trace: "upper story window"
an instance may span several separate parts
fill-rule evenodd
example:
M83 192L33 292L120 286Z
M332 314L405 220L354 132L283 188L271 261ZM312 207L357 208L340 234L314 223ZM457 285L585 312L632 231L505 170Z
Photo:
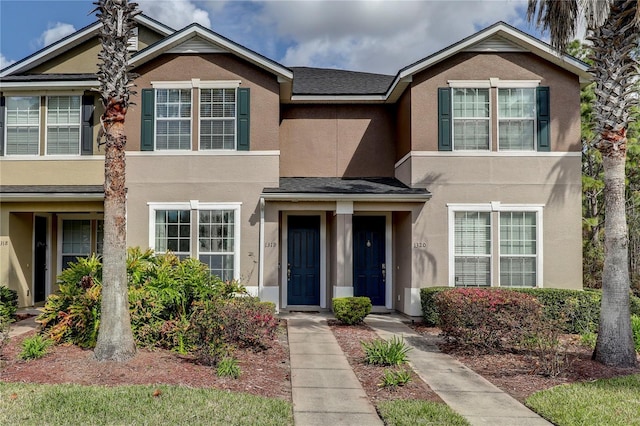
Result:
M202 81L195 79L191 81L165 82L152 82L154 89L142 89L141 151L166 150L190 150L195 149L204 151L221 150L229 150L248 151L250 144L250 88L239 88L240 81ZM198 141L197 148L192 143L192 133Z
M539 81L500 80L495 77L488 80L468 81L449 81L449 87L438 89L438 151L550 151L550 102L549 87L539 86Z
M509 150L532 151L535 149L535 137L536 111L535 88L498 88L498 144L499 150Z
M30 96L28 97L7 97L6 102L6 146L5 151L6 155L39 155L40 129L40 97L36 96Z
M47 99L47 155L80 155L81 116L81 96L49 96Z
M155 145L157 150L191 150L191 91L188 89L156 89L156 104L155 108L156 116L156 136Z
M488 150L490 139L489 135L490 129L490 108L489 89L475 88L453 88L453 145L455 150Z
M235 149L236 121L236 90L229 88L216 88L212 89L201 89L200 94L200 150L225 149Z

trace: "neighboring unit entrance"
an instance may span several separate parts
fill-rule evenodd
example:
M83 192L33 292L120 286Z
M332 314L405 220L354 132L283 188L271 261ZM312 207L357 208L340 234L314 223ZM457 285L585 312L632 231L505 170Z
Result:
M354 296L365 296L371 299L372 305L377 306L385 305L386 262L385 257L385 230L386 218L382 216L353 216L353 274Z
M287 305L320 305L320 216L288 216L287 257L287 267L285 272L287 276Z
M33 295L33 303L36 303L45 301L46 295L47 254L47 217L35 216L34 249L34 272Z

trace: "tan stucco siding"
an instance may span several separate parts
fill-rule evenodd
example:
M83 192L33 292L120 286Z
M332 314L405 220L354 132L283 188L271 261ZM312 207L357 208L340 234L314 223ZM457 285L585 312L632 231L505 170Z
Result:
M486 204L490 203L542 205L543 237L543 287L580 289L582 285L581 242L581 160L579 156L511 157L444 156L437 155L411 158L414 185L428 188L433 195L419 216L414 218L413 241L426 244L418 252L414 251L414 257L412 285L420 287L449 285L449 230L447 205L451 203L474 204ZM497 284L498 258L498 246L494 240L494 272L493 281Z
M396 117L396 132L397 136L396 161L401 159L405 155L410 152L412 143L411 138L412 137L411 132L411 90L406 90L403 94L398 102Z
M277 150L279 134L279 87L276 77L229 54L205 54L183 55L165 54L135 69L140 76L136 80L137 94L131 98L135 104L129 108L125 126L128 137L127 151L140 151L141 117L141 89L152 88L152 82L180 81L191 82L193 78L205 81L240 81L240 87L250 87L250 150ZM192 93L192 146L198 147L198 88L193 88Z
M98 71L98 57L101 47L99 39L95 37L53 58L48 61L33 68L29 73L36 74L47 74L58 73L65 74L94 73Z
M438 151L438 113L437 90L441 87L448 87L448 80L483 80L487 81L491 78L498 78L502 80L540 80L540 86L550 86L551 140L551 150L561 152L571 151L576 152L580 151L580 89L578 77L544 61L532 54L520 53L461 53L415 76L411 86L411 119L412 151ZM496 122L497 114L496 89L492 88L491 111L492 123ZM491 142L494 151L497 144L497 127L494 123L491 128Z
M392 111L386 107L376 106L297 106L283 108L280 139L281 161L281 175L289 177L303 176L310 177L357 177L394 176L393 164L395 156L395 131Z
M242 203L240 209L241 219L240 240L240 276L244 285L257 286L258 280L259 232L260 209L259 202L260 194L265 187L274 187L278 185L278 158L275 154L271 156L251 155L193 155L177 156L149 154L128 156L127 196L128 208L128 246L149 247L149 203L188 203L192 200L197 200L201 203ZM192 245L192 255L195 255L195 249Z
M96 156L89 159L80 157L76 159L62 160L57 160L50 157L31 160L10 160L6 159L0 160L0 182L4 185L102 185L104 181L104 157Z

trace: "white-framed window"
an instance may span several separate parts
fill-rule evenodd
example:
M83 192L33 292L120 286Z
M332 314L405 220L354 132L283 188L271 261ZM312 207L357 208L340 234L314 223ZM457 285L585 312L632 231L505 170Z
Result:
M453 87L452 92L453 145L453 150L479 150L488 151L490 148L490 88L475 88Z
M236 149L236 88L200 88L200 103L199 107L200 111L200 139L199 150L231 150Z
M471 287L490 286L515 287L540 287L542 283L542 219L543 205L503 204L498 201L484 204L449 204L449 280L451 286Z
M533 86L528 88L498 88L498 148L502 151L534 151L536 146L536 90Z
M181 88L157 88L155 91L155 120L156 124L155 141L155 150L191 150L191 130L192 98L191 89Z
M81 120L81 96L77 95L47 96L47 155L80 155Z
M84 215L72 214L70 215L60 215L58 222L58 266L60 271L66 268L70 262L76 262L78 258L88 258L92 253L103 254L104 222L100 216L96 215Z
M6 98L6 132L5 155L39 155L40 130L40 96L10 96Z
M238 279L240 262L239 256L240 240L240 213L241 203L203 203L193 200L188 203L148 203L150 210L150 234L149 245L158 253L173 252L181 258L192 257L196 258L207 265L212 274L217 276L224 280ZM191 241L197 241L197 247L192 246Z

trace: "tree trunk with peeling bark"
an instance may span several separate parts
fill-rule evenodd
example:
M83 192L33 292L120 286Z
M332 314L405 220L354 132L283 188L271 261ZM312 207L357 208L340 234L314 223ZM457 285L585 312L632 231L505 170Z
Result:
M123 0L102 0L97 3L98 17L102 24L101 35L102 50L99 55L100 61L98 75L102 100L105 110L101 118L102 128L100 132L105 142L104 225L103 270L103 279L100 326L94 354L99 361L124 361L134 356L137 351L131 328L129 309L126 263L127 256L125 154L126 137L124 123L133 84L133 76L128 71L129 54L127 48L128 40L133 34L134 23L133 18L137 13L136 4Z

